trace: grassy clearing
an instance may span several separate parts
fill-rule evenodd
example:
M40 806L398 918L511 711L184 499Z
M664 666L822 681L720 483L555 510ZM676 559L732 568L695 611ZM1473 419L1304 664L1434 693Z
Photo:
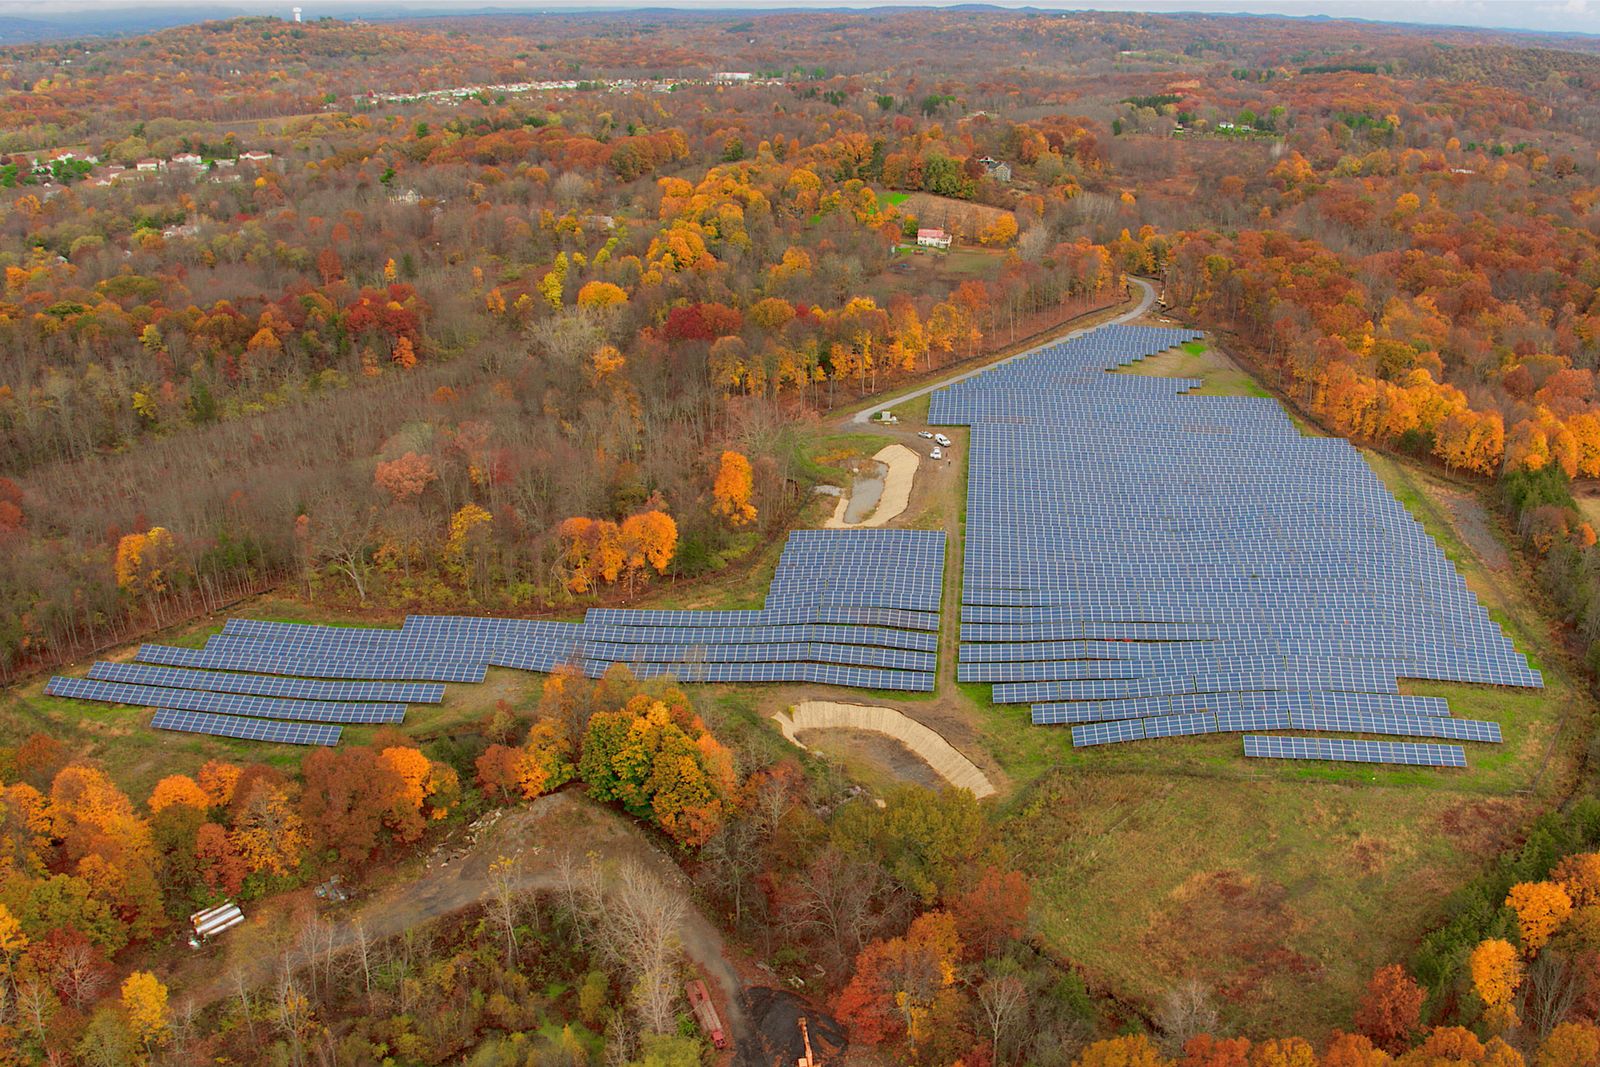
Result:
M1145 376L1202 379L1202 386L1190 391L1197 395L1253 396L1264 397L1272 395L1245 372L1203 341L1190 341L1177 348L1139 361L1115 372Z

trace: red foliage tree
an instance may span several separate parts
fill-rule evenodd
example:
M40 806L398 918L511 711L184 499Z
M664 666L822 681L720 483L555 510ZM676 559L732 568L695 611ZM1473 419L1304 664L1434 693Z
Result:
M1377 1046L1391 1052L1399 1052L1419 1027L1421 1010L1426 994L1401 965L1393 964L1381 968L1373 975L1357 1008L1355 1019L1357 1029Z

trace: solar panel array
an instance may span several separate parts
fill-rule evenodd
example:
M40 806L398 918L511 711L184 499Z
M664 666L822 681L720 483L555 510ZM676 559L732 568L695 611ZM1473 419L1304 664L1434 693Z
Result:
M1387 490L1346 440L1303 437L1272 398L1190 395L1200 381L1106 373L1200 336L1191 330L1107 325L934 392L929 423L971 426L958 678L992 684L996 703L1031 703L1034 723L1071 725L1074 745L1094 745L1194 733L1292 729L1500 741L1497 724L1450 720L1444 701L1400 695L1399 678L1540 687L1543 679L1513 647L1424 529ZM1374 741L1388 748L1351 750L1407 755L1414 746Z
M55 678L46 689L55 695L161 709L152 724L165 729L295 743L332 744L339 728L284 728L299 723L399 723L408 703L438 703L446 682L482 682L490 665L545 672L571 666L594 678L620 663L642 677L670 674L686 682L805 682L863 688L927 691L934 689L944 562L944 535L936 531L874 530L794 531L781 556L763 609L737 611L591 610L582 623L447 616L410 616L400 628L344 627L232 619L200 649L145 644L134 663L96 663L86 679Z

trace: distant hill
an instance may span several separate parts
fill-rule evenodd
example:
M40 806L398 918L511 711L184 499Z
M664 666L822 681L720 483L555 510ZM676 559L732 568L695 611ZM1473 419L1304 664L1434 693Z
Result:
M85 36L111 36L140 33L208 20L234 17L245 13L241 8L218 6L180 7L148 7L97 10L92 12L68 12L40 17L19 17L0 15L0 45Z

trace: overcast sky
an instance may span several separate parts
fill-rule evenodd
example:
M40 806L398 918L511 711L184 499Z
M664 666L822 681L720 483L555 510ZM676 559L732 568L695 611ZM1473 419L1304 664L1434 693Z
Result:
M1242 12L1303 16L1320 15L1406 22L1600 34L1600 0L1313 0L1100 0L1090 3L1023 2L1019 0L997 0L1005 6L1030 6L1053 9ZM364 11L376 14L402 14L408 11L480 10L484 8L543 10L582 8L613 9L645 6L697 8L928 6L929 0L883 0L847 3L782 0L570 0L548 0L544 3L508 0L299 0L307 19L323 14L342 15ZM193 8L198 18L210 13L288 13L294 2L268 3L257 0L0 0L0 15L28 18L80 13L83 26L92 27L95 12L144 8Z

